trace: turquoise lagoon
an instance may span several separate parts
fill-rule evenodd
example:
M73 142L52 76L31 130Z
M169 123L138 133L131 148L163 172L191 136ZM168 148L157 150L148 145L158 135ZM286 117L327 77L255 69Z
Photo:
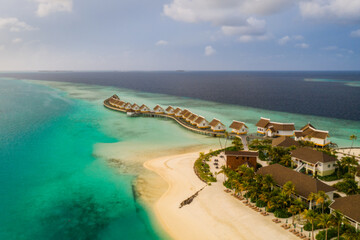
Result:
M157 104L185 107L209 119L216 117L228 125L235 119L246 122L251 131L255 131L255 124L260 116L268 117L275 121L295 122L297 129L310 121L313 125L330 131L331 140L342 146L350 145L349 135L360 135L360 122L350 121L276 112L165 95L137 92L131 90L100 86L55 82L0 79L0 219L0 239L168 239L153 217L142 192L138 192L138 180L155 178L141 165L149 159L174 153L184 152L219 146L218 140L212 138L195 134L186 130L169 120L146 118L129 118L122 114L102 107L102 100L116 93L124 100L153 106ZM149 186L147 195L153 189Z

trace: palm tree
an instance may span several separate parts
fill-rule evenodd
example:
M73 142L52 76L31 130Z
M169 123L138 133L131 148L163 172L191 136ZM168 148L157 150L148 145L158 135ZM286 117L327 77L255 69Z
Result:
M359 164L355 158L354 156L350 157L343 157L341 160L341 161L343 165L348 167L348 171L349 175L351 173L351 169L359 165Z
M300 210L299 206L295 205L291 205L288 209L288 212L292 214L292 223L294 226L294 218L295 216Z
M263 183L263 189L266 191L270 190L271 191L272 191L275 185L276 184L274 179L273 179L272 175L268 174L266 174L263 178L262 185Z
M352 140L351 148L350 149L349 154L350 154L353 147L354 141L358 140L357 139L357 136L353 134L353 135L350 136L350 140Z
M343 214L341 214L338 210L337 212L336 210L332 212L332 217L333 215L332 220L333 226L337 227L337 239L339 240L340 238L340 226L345 223L347 223L347 221Z
M342 237L346 240L359 240L360 238L360 232L358 231L349 231L345 232L343 235L342 233Z
M332 215L328 214L320 214L317 218L317 219L319 222L318 224L324 228L325 232L325 240L327 240L327 233L328 229L332 222Z
M289 155L285 155L281 157L279 163L280 164L287 167L290 167L292 163L291 156Z
M237 150L241 150L243 149L243 145L241 139L239 137L235 137L232 142L232 143L236 148Z
M293 201L293 205L294 205L298 208L298 212L301 213L301 211L304 207L304 203L302 199L300 198L298 198ZM299 221L301 221L301 214L299 214Z
M310 223L312 226L312 239L314 240L314 223L317 218L317 213L313 210L308 210L306 209L303 214L304 214L305 219L307 219Z
M317 197L317 194L316 194L312 192L311 192L308 197L307 199L310 201L309 208L310 209L312 209L313 206L312 205L313 201L316 201Z
M226 131L224 131L225 143L225 150L226 148L227 142L229 135L230 134Z
M282 191L287 197L288 195L289 201L291 198L291 196L295 194L295 185L290 181L286 182L283 186L283 190Z
M319 191L316 195L316 203L317 205L320 204L322 205L322 213L324 213L324 204L329 197L324 191Z

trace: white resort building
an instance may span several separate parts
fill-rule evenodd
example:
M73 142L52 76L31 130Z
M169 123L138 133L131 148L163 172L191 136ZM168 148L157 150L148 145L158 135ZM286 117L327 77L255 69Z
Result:
M295 127L294 123L285 123L271 122L270 119L265 118L261 118L256 125L257 127L257 132L261 134L263 134L269 137L284 136L293 136L294 134Z
M225 131L226 129L225 125L218 120L219 119L214 118L209 124L211 128L212 131L218 132Z
M325 176L334 173L337 167L336 162L338 161L336 157L332 156L320 151L314 150L309 148L301 147L303 148L298 148L292 151L291 152L291 158L294 164L298 165L297 166L296 170L299 171L303 168L305 168L306 173L310 173L314 175Z
M153 111L157 114L162 114L166 112L164 110L161 106L157 105L156 105L153 110L155 110Z
M184 114L182 116L183 119L187 121L188 117L192 114L189 110L186 109Z
M230 128L233 130L230 132L241 135L243 134L247 134L248 132L248 128L245 124L244 122L236 121L234 120L230 126Z
M327 131L319 130L317 129L309 123L299 130L294 132L295 138L295 140L299 141L308 141L314 143L315 145L323 147L329 144L330 144L330 140L328 139L329 135L329 132Z
M204 117L200 116L196 119L196 121L195 122L197 127L200 128L207 128L209 127L209 123Z
M169 115L174 115L174 108L171 106L170 106L166 108L165 112Z
M150 112L150 108L144 104L140 107L141 114L142 113L146 113Z
M335 199L335 200L329 207L331 211L331 212L335 210L341 212L350 223L352 225L358 230L359 229L360 221L360 209L359 205L360 201L360 195L358 194L356 195L352 195Z

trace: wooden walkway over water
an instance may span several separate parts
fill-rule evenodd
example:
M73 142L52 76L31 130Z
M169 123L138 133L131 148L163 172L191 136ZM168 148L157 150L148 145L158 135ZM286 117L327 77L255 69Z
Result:
M200 129L192 125L191 125L182 119L179 118L171 115L165 114L161 114L153 112L145 113L137 112L133 114L135 116L148 117L157 118L161 118L172 119L173 120L183 127L193 132L204 135L215 137L227 137L228 139L232 139L236 137L240 138L242 141L245 150L248 150L247 137L244 135L238 135L233 133L217 132L213 131L210 129ZM104 100L104 106L109 109L125 113L127 113L127 111L123 109L117 108L109 104L108 100Z

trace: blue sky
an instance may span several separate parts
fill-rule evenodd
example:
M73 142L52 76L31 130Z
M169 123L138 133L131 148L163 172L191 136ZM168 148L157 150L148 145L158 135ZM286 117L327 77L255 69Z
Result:
M354 0L150 0L1 0L0 9L0 71L11 70L175 70L179 69L192 70L360 70L360 0Z

